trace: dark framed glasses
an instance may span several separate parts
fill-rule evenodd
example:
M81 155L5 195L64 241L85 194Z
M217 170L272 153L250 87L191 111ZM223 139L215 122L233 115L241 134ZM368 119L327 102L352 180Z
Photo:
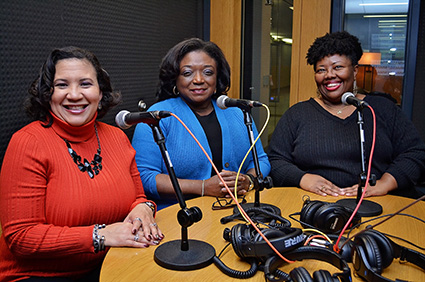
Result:
M216 197L216 201L214 201L212 205L212 209L215 210L225 209L232 208L236 206L236 204L234 203L232 198L222 198ZM244 204L248 201L245 199L245 195L238 197L238 199L240 204Z

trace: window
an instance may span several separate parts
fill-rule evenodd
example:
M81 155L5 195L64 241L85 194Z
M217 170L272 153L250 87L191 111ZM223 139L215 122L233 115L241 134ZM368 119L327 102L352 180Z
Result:
M358 37L362 45L364 54L359 63L359 71L356 80L358 87L368 93L376 91L386 93L390 95L400 104L403 97L403 86L405 75L405 62L409 4L409 0L345 0L344 30Z

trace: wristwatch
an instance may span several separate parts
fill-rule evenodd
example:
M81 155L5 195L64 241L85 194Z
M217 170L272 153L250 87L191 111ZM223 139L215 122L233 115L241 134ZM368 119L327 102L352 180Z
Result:
M149 201L143 203L146 204L152 211L154 217L155 215L155 205L151 202L147 202Z

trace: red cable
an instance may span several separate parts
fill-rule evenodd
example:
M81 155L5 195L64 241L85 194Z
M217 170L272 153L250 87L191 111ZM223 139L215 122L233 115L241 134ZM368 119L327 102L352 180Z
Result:
M339 242L345 231L347 229L358 210L362 202L368 187L371 170L372 161L374 149L375 148L376 132L376 117L374 111L372 107L368 105L368 107L371 111L373 119L373 126L372 143L369 160L367 176L365 186L363 190L363 192L359 201L351 216L342 230L334 246L334 251L338 252L338 254L340 250L338 246Z

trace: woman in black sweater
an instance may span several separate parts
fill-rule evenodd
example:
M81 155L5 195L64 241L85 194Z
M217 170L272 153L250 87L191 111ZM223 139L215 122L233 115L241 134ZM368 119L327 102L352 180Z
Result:
M376 113L376 141L371 171L376 177L376 185L368 187L365 196L379 196L387 193L411 197L418 197L417 191L414 187L425 173L425 146L413 124L391 100L381 96L367 95L356 93L355 78L358 68L358 62L363 52L357 37L353 36L346 32L336 32L317 38L308 51L307 62L314 67L318 96L294 105L283 115L274 132L269 146L268 155L272 166L271 175L275 186L298 186L305 190L324 196L356 196L361 166L360 141L356 107L343 104L341 100L342 95L347 92L355 93L355 97L368 103ZM363 108L365 151L365 156L368 161L372 143L373 123L371 109Z

